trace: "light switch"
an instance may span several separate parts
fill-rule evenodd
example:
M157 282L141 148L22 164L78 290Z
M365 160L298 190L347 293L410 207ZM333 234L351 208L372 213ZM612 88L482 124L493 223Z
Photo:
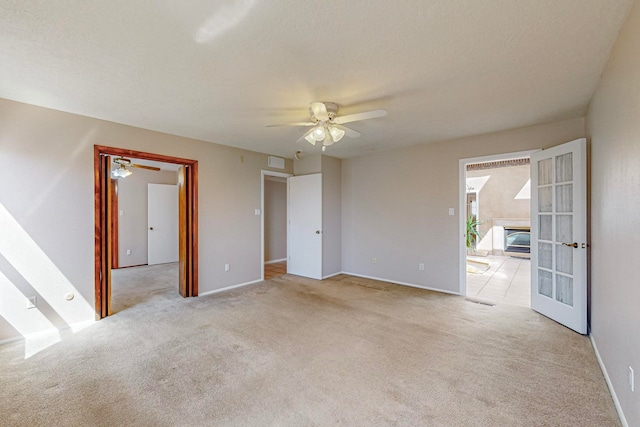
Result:
M261 210L259 209L255 209L255 214L256 216L260 216L261 214Z
M455 209L453 208L449 208L449 215L451 216L455 215Z

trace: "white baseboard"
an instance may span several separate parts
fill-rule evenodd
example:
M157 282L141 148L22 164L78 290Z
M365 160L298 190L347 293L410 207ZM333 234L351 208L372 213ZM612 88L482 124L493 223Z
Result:
M286 261L287 259L285 258L280 259L267 261L264 262L265 265L277 263Z
M226 287L209 291L201 293L198 294L198 297L203 296L209 295L226 291L246 286L264 281L260 279L256 280L239 284Z
M70 325L66 325L59 327L55 327L25 335L21 335L1 340L0 341L0 346L11 343L19 341L24 341L28 339L32 339L51 334L61 334L71 330L71 333L76 333L96 323L96 320L86 320L86 321L74 323Z
M12 343L18 341L24 341L26 337L22 336L18 336L16 337L9 338L1 340L0 341L0 346Z
M392 280L376 277L347 272L343 272L343 274L364 278L381 281L394 284L416 288L433 291L455 295L460 296L461 294L457 292L435 288L414 284Z
M606 383L608 387L616 409L623 427L629 427L623 412L622 408L615 392L615 390L608 374L606 368L600 355L595 341L592 334L590 334L589 337L596 356L598 362L605 379Z
M338 272L336 273L335 273L325 276L322 277L322 280L337 276L337 275L344 274L343 272Z

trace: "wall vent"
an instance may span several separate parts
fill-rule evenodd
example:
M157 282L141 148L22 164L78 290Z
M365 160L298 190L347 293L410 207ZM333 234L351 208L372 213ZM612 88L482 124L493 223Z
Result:
M285 167L285 159L283 158L272 156L268 156L268 167L280 169L284 169Z

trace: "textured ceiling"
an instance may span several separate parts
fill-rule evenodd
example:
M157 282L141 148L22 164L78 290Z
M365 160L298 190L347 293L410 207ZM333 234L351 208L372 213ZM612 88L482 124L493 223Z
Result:
M340 113L347 114L374 109L388 109L387 117L348 124L362 134L361 138L345 138L329 148L327 154L344 158L377 151L583 116L632 0L417 0L413 1L211 0L174 1L0 0L0 97L145 128L291 158L298 149L308 153L320 150L305 142L295 143L307 128L265 128L267 124L309 120L308 108L310 101L331 101L340 104Z

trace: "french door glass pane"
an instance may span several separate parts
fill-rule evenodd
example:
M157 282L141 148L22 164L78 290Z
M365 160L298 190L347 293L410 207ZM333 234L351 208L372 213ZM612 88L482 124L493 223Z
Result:
M559 212L573 212L573 184L565 184L563 185L558 185L556 188L556 204L557 202L556 211Z
M573 274L573 251L576 250L571 247L559 245L556 248L556 269L557 271L569 274Z
M539 215L539 240L543 240L552 241L552 215Z
M541 267L551 269L552 267L552 244L539 242L538 245L538 265Z
M552 159L548 158L538 162L538 185L545 185L552 184Z
M572 157L572 153L567 153L556 157L556 181L557 183L572 181L573 179Z
M556 241L560 242L573 243L573 215L556 215Z
M573 307L573 280L572 278L560 275L556 275L556 300Z
M538 212L552 212L552 187L543 187L538 189L538 196L539 194L538 203Z
M538 293L546 296L552 298L552 273L542 270L538 270Z

